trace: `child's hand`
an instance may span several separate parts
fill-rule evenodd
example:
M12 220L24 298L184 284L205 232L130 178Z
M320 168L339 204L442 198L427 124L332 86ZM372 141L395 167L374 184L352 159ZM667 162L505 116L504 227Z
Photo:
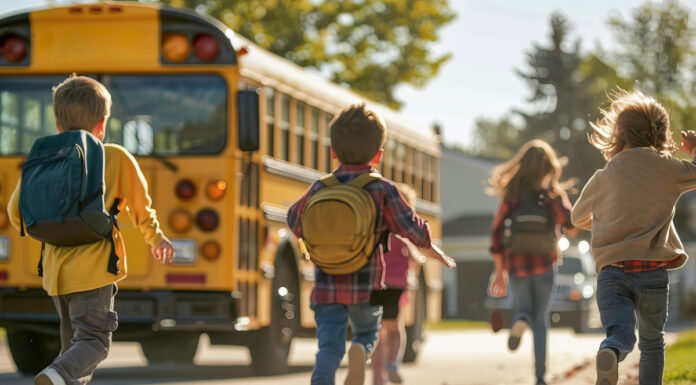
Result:
M433 244L432 244L430 248L424 250L426 256L434 259L439 261L448 268L452 269L456 266L456 262L451 258L445 255L443 251Z
M165 262L172 263L174 256L174 249L172 244L169 240L165 238L161 243L156 246L150 248L151 254L155 259L164 264Z
M505 297L507 293L507 272L503 270L496 270L494 273L490 283L489 293L492 297L499 298Z
M682 137L681 149L688 153L690 156L694 156L694 149L696 149L696 133L692 130L687 131L681 131L681 139Z

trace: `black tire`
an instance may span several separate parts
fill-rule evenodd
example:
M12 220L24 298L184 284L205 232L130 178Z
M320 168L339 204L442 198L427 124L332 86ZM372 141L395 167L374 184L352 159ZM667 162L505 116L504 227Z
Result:
M7 340L11 354L18 371L27 375L35 375L49 365L60 353L61 346L59 337L31 331L15 330L7 330Z
M257 375L275 375L287 373L289 368L288 359L292 340L299 328L299 286L297 273L290 261L280 257L276 262L272 293L271 314L271 321L270 325L254 332L249 347L253 369Z
M407 363L411 363L416 361L418 357L423 339L423 330L426 317L426 289L423 276L422 275L419 281L419 285L414 297L415 314L414 323L406 328L407 339L406 340L406 347L403 358L403 362Z
M139 340L144 355L150 364L192 364L197 350L200 334L194 333L161 332L149 337Z

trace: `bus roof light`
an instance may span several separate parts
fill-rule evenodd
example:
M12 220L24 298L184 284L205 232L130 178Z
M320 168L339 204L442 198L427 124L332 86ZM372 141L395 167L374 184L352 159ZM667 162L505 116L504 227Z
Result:
M205 34L199 34L194 37L193 42L193 49L195 54L198 59L205 62L209 62L217 58L220 52L220 47L216 39L209 35Z
M27 56L27 44L25 40L21 37L10 33L11 34L6 34L0 37L0 50L4 59L12 63L18 63L24 60Z
M191 46L187 37L183 33L177 32L165 32L162 36L162 51L164 56L168 61L177 63L185 61L190 56Z

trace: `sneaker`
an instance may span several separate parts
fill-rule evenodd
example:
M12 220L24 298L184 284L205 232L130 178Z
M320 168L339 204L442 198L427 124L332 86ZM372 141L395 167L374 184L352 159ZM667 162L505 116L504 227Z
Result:
M365 380L365 373L367 357L364 346L360 344L352 344L348 352L348 374L344 383L344 385L363 385Z
M618 381L618 357L614 350L609 348L604 348L599 350L596 360L597 380L595 385L616 385Z
M503 319L502 315L499 311L495 310L491 313L490 317L490 321L491 327L494 333L496 333L502 329L503 327Z
M46 368L37 375L34 379L34 385L66 385L65 381L54 369L50 368Z
M516 351L520 344L521 337L528 325L526 321L522 319L518 319L513 325L511 329L510 334L508 341L508 347L510 351Z
M384 369L386 371L389 383L400 384L403 382L398 370L397 366L393 363L386 363Z

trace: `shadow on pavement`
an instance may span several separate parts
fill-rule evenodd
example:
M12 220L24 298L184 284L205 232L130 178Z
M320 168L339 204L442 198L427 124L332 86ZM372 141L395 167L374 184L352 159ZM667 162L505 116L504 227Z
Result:
M251 367L238 365L203 365L199 366L189 365L153 365L149 366L106 368L97 369L90 384L113 385L155 384L219 380L232 380L256 377ZM0 377L0 384L7 385L25 385L32 384L32 376L22 376L16 373L2 373ZM311 372L313 366L291 366L287 374Z

